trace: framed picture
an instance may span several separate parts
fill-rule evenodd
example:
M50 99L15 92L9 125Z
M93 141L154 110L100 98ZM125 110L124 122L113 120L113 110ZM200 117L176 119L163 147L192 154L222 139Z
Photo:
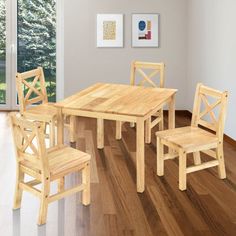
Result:
M123 47L123 14L97 14L97 47Z
M159 47L159 14L133 14L132 17L132 47Z

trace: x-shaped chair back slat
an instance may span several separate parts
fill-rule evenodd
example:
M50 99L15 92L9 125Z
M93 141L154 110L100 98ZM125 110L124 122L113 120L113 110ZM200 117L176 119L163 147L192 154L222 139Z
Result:
M223 137L223 133L224 127L227 104L228 97L228 93L227 91L223 92L201 85L203 84L198 84L196 91L194 105L192 120L192 124L193 126L197 126L199 125L204 127L213 131L221 138Z
M206 95L204 94L199 95L201 96L202 103L205 105L205 110L200 113L199 118L201 119L208 114L210 115L211 123L216 127L217 127L218 119L220 117L216 117L215 113L213 112L214 108L216 108L219 104L220 106L221 100L222 99L218 99L215 103L211 104L209 102Z
M18 113L13 112L9 114L11 119L12 132L14 140L17 157L18 162L26 161L31 163L32 165L36 165L37 169L44 171L44 168L48 168L48 164L46 158L46 148L45 143L44 130L45 124L41 122L34 122L26 120L23 116Z
M17 73L16 77L17 89L20 107L20 112L24 112L29 104L30 105L37 103L47 103L48 101L44 75L43 70L40 66L37 69L29 71L22 73Z
M164 63L158 63L140 62L136 61L132 63L131 68L131 77L130 81L131 85L136 85L143 86L148 85L154 87L158 87L163 88L164 86ZM138 74L141 76L141 81L139 82L137 82L137 78L136 78ZM155 81L154 78L156 76L159 75L159 81L156 79ZM149 73L146 72L148 71Z

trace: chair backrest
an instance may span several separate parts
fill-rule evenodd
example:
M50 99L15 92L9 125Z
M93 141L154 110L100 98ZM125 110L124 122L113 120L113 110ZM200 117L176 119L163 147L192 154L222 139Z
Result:
M165 67L164 63L153 63L147 62L134 61L131 65L131 73L130 84L133 85L143 85L147 84L150 86L154 87L158 87L163 88L164 86L164 71ZM138 83L136 78L138 74L141 76L141 81ZM155 76L157 77L159 74L159 79L153 80L151 79ZM149 72L149 74L146 73Z
M41 67L37 67L39 68L33 70L21 73L17 73L16 76L16 81L18 96L20 108L20 112L24 112L29 104L30 105L37 103L47 103L48 101L47 93L46 88L44 74L43 70Z
M45 124L42 122L30 121L26 119L18 113L13 112L9 114L11 122L12 133L14 140L16 154L17 162L22 163L20 162L25 161L29 163L34 167L43 172L41 173L48 174L48 161L46 157L47 154L46 149L44 133Z
M228 97L228 92L226 91L222 92L205 86L201 84L198 84L196 89L193 113L191 126L197 126L199 125L211 130L215 132L219 140L223 141L223 136L224 128L226 113Z

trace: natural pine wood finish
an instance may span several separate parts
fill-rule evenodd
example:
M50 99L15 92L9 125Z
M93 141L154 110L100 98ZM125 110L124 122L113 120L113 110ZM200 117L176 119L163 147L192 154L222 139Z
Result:
M97 146L99 149L103 149L104 147L104 120L100 118L98 118L97 121Z
M164 73L165 75L165 67L164 63L155 63L149 62L133 61L131 65L131 70L130 83L131 85L146 86L164 88L165 80ZM145 142L150 144L151 140L151 131L154 126L158 125L160 131L164 129L163 116L163 109L161 109L152 117L155 117L155 119L150 118L146 120L145 127ZM141 81L136 81L138 80L137 75L141 75ZM145 70L149 70L149 74L146 73ZM133 124L131 124L132 128ZM159 79L158 77L159 74Z
M165 80L164 73L165 67L164 63L153 63L149 62L133 61L131 64L131 66L130 85L147 86L151 87L164 88L164 84ZM145 121L145 142L150 144L151 140L151 130L154 126L158 125L159 126L159 130L163 130L164 126L163 121L163 109L160 109L157 113L152 116L156 118L153 121L151 117ZM117 122L116 129L116 138L121 140L122 123L123 122ZM135 123L131 122L129 126L134 127ZM138 75L141 76L141 81L138 81ZM146 71L150 72L149 73L148 75ZM159 79L158 77L159 74Z
M48 103L48 98L46 88L44 73L42 67L37 67L39 68L33 70L21 73L16 73L16 80L17 90L21 114L22 114L29 119L41 121L46 122L49 126L49 132L50 146L55 146L55 126L57 118L57 109L55 108L53 103ZM74 142L75 138L75 129L76 121L74 117L69 117L69 121L70 137L71 142ZM24 95L24 87L29 90ZM35 96L32 99L31 96L33 95Z
M158 132L156 133L157 139L157 176L164 176L164 160L173 159L171 158L179 157L179 190L186 190L186 175L193 172L217 166L220 180L226 178L223 147L223 134L225 119L228 96L228 92L221 92L198 83L196 91L191 126ZM187 154L193 153L194 161L194 165L187 168L186 162ZM213 160L203 163L201 161L201 151L213 158ZM168 153L164 155L164 150L163 145L167 146L172 153ZM219 108L218 112L213 111L217 107ZM209 115L208 120L206 117L207 113ZM212 98L217 101L212 102ZM204 130L203 128L207 129L209 130Z
M21 207L22 191L27 191L40 198L40 206L38 222L39 225L46 223L48 204L53 201L58 200L66 196L82 190L82 203L87 206L90 202L90 155L67 146L58 145L48 149L47 150L45 145L44 130L45 124L42 122L32 122L24 118L18 113L10 113L13 137L14 137L17 165L17 172L15 196L13 209L17 209ZM64 176L77 171L82 171L82 183L75 187L65 190L64 187ZM59 180L58 193L50 195L50 183L55 180ZM29 175L35 179L27 182L24 181L24 175ZM35 186L42 183L42 189L38 190Z
M144 182L144 144L144 122L147 120L163 107L164 103L169 105L170 121L169 128L174 128L174 115L175 95L177 90L173 89L159 88L149 88L138 86L115 84L106 84L98 83L56 104L56 106L60 108L58 115L62 118L63 114L69 115L89 117L98 119L97 124L97 147L100 149L104 148L104 127L103 122L104 119L113 120L120 122L132 122L139 123L137 126L137 135L136 139L138 144L136 157L137 161L137 192L143 192L145 187ZM58 130L58 144L63 143L63 125L60 117L60 130Z
M85 207L80 203L81 199L80 193L72 195L53 204L49 208L47 224L40 227L35 227L37 215L35 198L26 193L23 197L21 210L11 211L15 179L15 162L12 149L11 133L6 112L0 112L1 139L2 150L0 156L1 166L0 183L0 235L25 235L58 235L58 231L62 235L95 236L109 236L114 235L125 236L129 235L138 236L176 235L217 236L234 236L236 231L236 206L235 202L236 196L236 147L224 138L224 149L227 178L221 181L217 178L217 168L211 168L188 175L188 187L186 191L178 191L178 159L168 160L165 164L165 177L156 176L156 147L155 132L159 130L156 126L152 131L152 143L145 146L145 192L137 195L136 188L136 160L135 156L136 146L136 128L130 128L129 123L123 124L122 139L118 142L115 138L115 122L104 120L104 149L98 150L96 146L96 119L78 117L77 142L70 145L75 148L91 154L91 203L89 207ZM191 125L191 118L183 112L176 111L176 128ZM66 188L81 183L81 176L78 172L66 177ZM65 143L70 144L69 132L65 129ZM201 153L202 163L210 159L207 155ZM168 122L167 114L164 110L164 118L165 128L167 128ZM193 159L189 156L187 160L188 165L192 165ZM56 190L56 183L52 183L51 188Z
M155 87L164 88L164 82L165 84L164 75L164 67L165 67L164 63L153 63L149 62L134 61L131 65L131 71L130 84L133 85L143 86L143 85L147 84L152 87ZM138 82L137 83L136 73L140 74L142 78L142 80ZM156 80L158 79L153 80L153 76L154 77L159 74L160 76L159 81ZM147 75L148 74L144 71L146 70L150 70L151 73Z

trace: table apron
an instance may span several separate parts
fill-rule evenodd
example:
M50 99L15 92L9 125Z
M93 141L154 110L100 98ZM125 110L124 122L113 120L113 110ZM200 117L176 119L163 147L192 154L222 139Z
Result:
M157 113L160 109L162 109L167 102L164 102L164 103L160 105L156 108L154 109L144 116L144 120L146 120Z
M67 115L71 115L84 117L95 118L99 118L103 119L119 121L128 122L134 122L136 123L138 118L143 118L143 120L145 120L149 118L162 108L169 101L165 101L165 102L156 108L154 109L143 117L136 116L122 115L111 113L94 112L78 110L74 109L66 108L62 108L62 113Z
M98 118L102 119L118 121L131 122L136 122L138 117L136 116L121 115L110 113L95 112L85 111L73 109L66 108L62 108L62 113L67 115L71 115L85 117L94 118Z

